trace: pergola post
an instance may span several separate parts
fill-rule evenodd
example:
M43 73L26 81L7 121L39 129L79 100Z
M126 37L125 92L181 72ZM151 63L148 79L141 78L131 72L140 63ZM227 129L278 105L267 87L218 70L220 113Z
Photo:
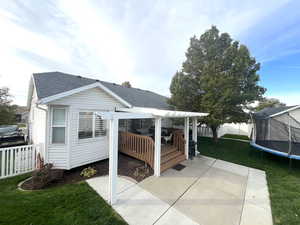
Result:
M189 157L189 117L185 117L184 126L184 131L185 147L185 154L187 160Z
M198 151L197 146L197 135L198 137L197 132L197 119L195 116L192 121L192 134L193 140L195 143L195 150L197 155L197 149Z
M115 204L117 199L117 191L116 193L117 185L117 181L118 161L118 119L114 118L113 118L109 120L109 190L110 204Z
M159 117L157 118L155 118L155 142L154 159L154 175L156 176L160 176L161 157L161 118Z

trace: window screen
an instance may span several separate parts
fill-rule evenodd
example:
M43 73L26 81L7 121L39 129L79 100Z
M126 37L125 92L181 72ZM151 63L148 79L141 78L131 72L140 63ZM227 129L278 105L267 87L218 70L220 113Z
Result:
M92 138L93 136L93 113L91 112L80 112L79 115L79 122L78 137L79 139Z
M66 109L64 108L53 108L52 115L52 144L63 144L65 143L65 139L66 121Z
M106 135L105 124L104 120L103 120L97 115L92 112L80 112L79 115L79 121L78 138L81 139L92 138Z

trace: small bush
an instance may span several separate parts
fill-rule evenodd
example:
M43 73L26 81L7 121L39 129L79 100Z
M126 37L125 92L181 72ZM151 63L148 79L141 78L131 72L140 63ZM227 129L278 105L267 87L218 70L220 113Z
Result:
M86 168L81 171L80 175L84 177L89 178L95 175L96 175L97 171L98 170L93 169L95 168L89 167L87 168Z
M52 169L53 165L51 164L45 164L42 168L38 169L33 172L31 182L32 180L32 188L35 189L39 189L43 188L51 182L55 180L62 179L63 175L63 170L57 169Z

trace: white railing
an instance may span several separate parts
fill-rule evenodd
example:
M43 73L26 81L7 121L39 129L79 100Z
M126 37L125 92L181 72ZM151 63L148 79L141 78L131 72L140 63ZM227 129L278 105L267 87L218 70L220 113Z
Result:
M17 175L33 171L36 168L37 154L41 150L42 146L40 145L25 145L23 146L18 146L14 147L2 148L0 150L0 179Z

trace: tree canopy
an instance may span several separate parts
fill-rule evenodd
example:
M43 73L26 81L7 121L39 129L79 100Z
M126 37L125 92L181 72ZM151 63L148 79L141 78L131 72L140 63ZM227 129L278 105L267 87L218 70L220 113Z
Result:
M186 53L186 60L183 62L182 67L174 76L171 82L170 89L171 95L170 102L176 109L209 113L209 116L203 118L203 122L211 127L215 138L217 138L217 129L221 124L229 122L242 122L247 121L248 117L244 110L246 106L261 98L265 91L264 87L258 86L259 76L257 72L260 68L260 64L256 62L255 58L251 56L247 47L232 39L229 34L225 33L220 34L218 29L213 26L198 38L195 36L190 39L190 45Z
M277 107L286 106L286 104L279 101L278 99L274 98L267 98L265 97L263 98L259 101L257 106L252 109L255 111L259 111L265 108L270 107Z
M15 122L16 105L11 105L12 99L11 101L11 96L9 93L9 89L7 88L0 88L0 125L7 125L14 124L16 121Z
M131 88L132 87L129 81L126 81L121 84L121 85L125 87Z

